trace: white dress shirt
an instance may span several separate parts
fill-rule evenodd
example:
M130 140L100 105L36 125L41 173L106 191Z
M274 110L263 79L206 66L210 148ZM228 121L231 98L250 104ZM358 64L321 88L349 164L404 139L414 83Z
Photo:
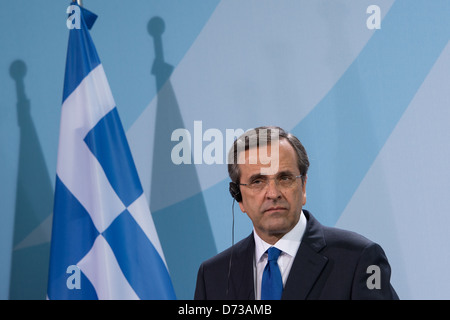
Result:
M273 245L275 247L282 251L277 262L282 276L283 286L284 287L294 260L296 254L300 245L306 226L307 221L302 211L299 221L293 229L286 234ZM257 234L255 230L253 230L255 245L254 268L254 278L255 300L261 300L261 283L264 269L267 263L268 255L266 252L268 248L273 247L271 245L261 239Z

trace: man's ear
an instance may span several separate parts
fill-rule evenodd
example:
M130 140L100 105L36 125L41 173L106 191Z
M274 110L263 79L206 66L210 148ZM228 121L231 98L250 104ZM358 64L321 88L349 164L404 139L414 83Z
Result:
M238 203L240 208L243 213L246 213L244 203L243 205L243 201L239 202Z

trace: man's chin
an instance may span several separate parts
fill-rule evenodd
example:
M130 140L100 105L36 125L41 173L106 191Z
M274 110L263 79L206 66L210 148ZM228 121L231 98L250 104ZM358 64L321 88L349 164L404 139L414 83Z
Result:
M282 236L291 230L294 227L289 223L284 222L286 221L273 221L266 229L268 234L272 236L276 236L278 237Z
M265 227L266 233L273 236L278 236L276 237L282 236L292 230L298 221L292 221L292 219L288 219L288 217L286 217L286 213L277 213L275 212L271 214L271 216L267 220L265 224Z

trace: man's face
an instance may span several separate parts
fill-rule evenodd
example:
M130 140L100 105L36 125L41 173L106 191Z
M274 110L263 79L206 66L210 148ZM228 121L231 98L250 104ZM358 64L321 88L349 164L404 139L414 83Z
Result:
M286 139L280 139L278 151L271 155L271 146L266 146L258 147L257 152L250 150L240 153L238 161L241 175L240 184L249 184L256 179L261 179L261 181L268 181L268 184L260 190L256 190L246 186L241 186L242 202L239 203L241 210L249 216L258 235L266 242L273 244L296 225L299 219L301 213L302 207L306 202L306 176L303 184L301 178L297 178L293 184L289 187L277 185L276 180L280 181L286 176L290 175L295 177L301 175L297 166L297 156L294 149ZM263 164L268 162L259 160L259 154L266 155L270 155L272 159L278 156L278 167L269 174L261 175L261 168L269 168L271 164Z

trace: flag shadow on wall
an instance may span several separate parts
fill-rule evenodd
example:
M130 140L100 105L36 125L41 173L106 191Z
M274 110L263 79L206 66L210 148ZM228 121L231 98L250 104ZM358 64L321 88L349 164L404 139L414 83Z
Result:
M165 256L177 297L181 299L192 299L194 294L197 271L201 262L212 256L217 252L202 192L195 165L191 164L175 165L171 160L171 151L174 143L171 139L172 132L179 128L185 128L179 106L170 79L174 67L164 61L162 35L165 29L165 24L163 19L159 17L152 17L148 23L147 28L148 32L153 39L155 55L151 72L155 76L157 93L157 105L155 127L151 184L150 207L154 221ZM167 200L174 196L179 197L186 194L190 195L173 204L166 206Z
M18 125L20 129L20 141L18 163L13 243L12 254L9 299L45 299L47 280L48 275L51 222L53 203L53 189L37 133L30 111L31 104L26 95L24 79L28 68L23 60L16 60L10 64L9 72L16 85Z

